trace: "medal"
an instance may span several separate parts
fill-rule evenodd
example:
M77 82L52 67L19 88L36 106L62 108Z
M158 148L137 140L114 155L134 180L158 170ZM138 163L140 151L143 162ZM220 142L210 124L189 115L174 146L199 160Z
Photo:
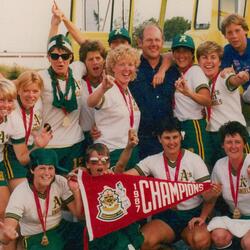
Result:
M236 207L233 212L233 219L240 219L241 215L239 208Z
M237 170L236 181L236 185L234 189L234 185L232 175L232 166L230 160L228 160L228 169L229 181L231 192L231 193L235 207L233 213L233 219L240 219L241 215L241 213L238 207L238 199L239 187L239 183L240 175L243 164L243 159L240 165L238 166Z
M62 122L63 127L68 127L70 124L70 120L68 116L66 115L63 120L63 124Z
M46 234L44 234L41 241L41 245L43 246L47 246L49 243L49 242L48 238Z

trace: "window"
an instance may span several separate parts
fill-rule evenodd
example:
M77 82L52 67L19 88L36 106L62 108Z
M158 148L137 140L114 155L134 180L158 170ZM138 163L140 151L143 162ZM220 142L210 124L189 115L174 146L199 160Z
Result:
M197 7L195 15L195 19L194 28L199 30L203 29L207 29L210 27L212 14L212 0L198 0L197 3Z

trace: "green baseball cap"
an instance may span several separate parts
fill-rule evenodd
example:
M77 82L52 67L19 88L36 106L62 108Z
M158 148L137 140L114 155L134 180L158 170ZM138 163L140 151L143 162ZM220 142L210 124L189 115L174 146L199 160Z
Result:
M113 30L109 33L109 37L108 40L109 44L113 42L112 41L117 39L120 38L127 40L129 43L130 45L131 43L131 39L127 30L127 28L126 30L123 26L123 28L120 28Z
M195 45L193 40L191 36L183 34L179 34L177 35L173 38L172 45L171 49L174 49L180 47L186 47L194 50L195 49Z
M73 52L73 51L70 40L65 36L61 34L51 37L48 43L47 50L49 52L55 48L60 48L69 50L72 54Z

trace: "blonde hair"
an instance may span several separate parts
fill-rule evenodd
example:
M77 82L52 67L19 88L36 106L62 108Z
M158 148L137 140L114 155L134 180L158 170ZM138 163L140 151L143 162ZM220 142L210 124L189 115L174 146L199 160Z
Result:
M32 84L37 84L40 90L43 90L44 86L43 81L40 75L35 71L25 71L14 81L16 85L17 91L24 88L29 85Z
M136 68L139 66L140 62L140 58L139 54L137 50L127 45L119 45L119 46L109 52L107 57L106 60L106 68L107 74L114 76L113 68L116 64L118 61L126 59L124 60L126 60L133 63ZM134 80L136 77L136 72L132 75L131 80Z
M220 59L221 60L223 56L224 51L222 47L220 45L213 41L208 41L201 43L198 47L196 51L196 56L198 61L201 56L210 54L214 52L217 53Z
M232 14L228 15L222 22L221 25L221 31L224 36L226 33L226 29L230 24L234 24L239 25L243 28L244 31L248 32L249 30L246 20L241 16L237 14Z
M16 99L17 93L16 87L14 83L13 82L8 80L4 78L0 78L0 97L1 99L5 99L9 100Z

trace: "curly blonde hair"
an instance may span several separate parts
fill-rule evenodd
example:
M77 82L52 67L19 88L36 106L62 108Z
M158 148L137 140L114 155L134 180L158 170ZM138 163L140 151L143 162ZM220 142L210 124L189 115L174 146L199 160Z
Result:
M107 57L106 60L106 68L107 74L114 76L114 74L113 70L112 70L117 63L118 62L121 60L125 60L132 63L136 68L138 67L140 63L140 59L139 52L135 49L127 45L119 45L119 46L109 52ZM131 80L134 80L136 77L136 72L132 75Z

